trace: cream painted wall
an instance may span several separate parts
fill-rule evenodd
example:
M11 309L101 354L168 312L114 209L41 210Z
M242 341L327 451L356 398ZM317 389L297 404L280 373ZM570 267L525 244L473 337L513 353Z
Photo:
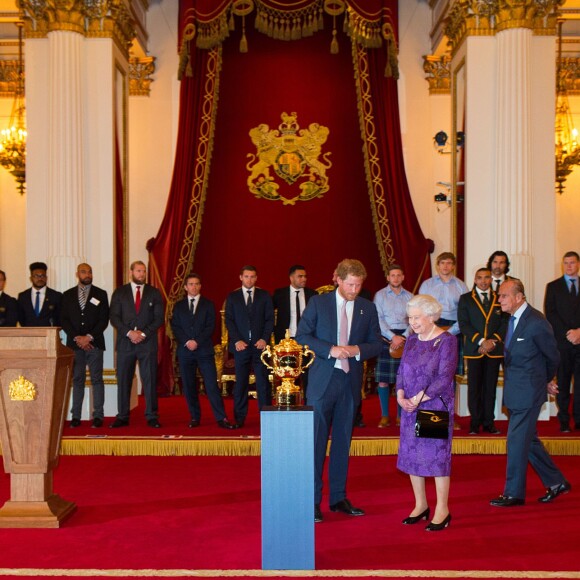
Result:
M399 2L399 32L400 40L399 55L400 77L398 84L401 125L404 158L407 177L414 206L424 235L435 242L435 251L434 256L441 252L450 250L451 244L450 226L451 222L451 213L447 204L435 204L434 199L435 194L447 191L437 185L437 181L450 182L451 156L438 154L433 147L433 136L442 129L449 135L451 134L451 99L449 95L429 95L428 85L423 68L423 55L430 54L430 38L431 14L428 4L424 2L403 0Z
M158 3L151 3L147 16L147 24L149 35L148 53L156 58L156 70L149 97L130 97L129 102L129 245L129 262L139 259L147 262L146 241L157 234L164 213L172 175L177 134L179 87L177 79L178 60L177 45L177 16L178 2L165 0Z

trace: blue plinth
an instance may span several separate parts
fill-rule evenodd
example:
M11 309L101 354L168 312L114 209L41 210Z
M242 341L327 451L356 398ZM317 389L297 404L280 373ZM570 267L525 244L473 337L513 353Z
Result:
M262 499L262 570L313 570L315 565L314 556L314 443L312 406L293 409L281 409L274 407L264 407L261 413L261 477Z

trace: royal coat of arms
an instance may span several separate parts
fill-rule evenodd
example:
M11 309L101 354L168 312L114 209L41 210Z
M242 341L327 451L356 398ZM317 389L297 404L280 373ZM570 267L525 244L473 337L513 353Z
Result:
M288 114L284 112L281 116L282 122L277 129L270 129L268 125L262 124L250 130L249 135L257 150L256 154L248 154L249 161L246 166L250 173L247 182L249 189L256 197L271 200L282 201L284 205L293 205L298 201L307 201L323 195L329 188L326 172L332 165L328 158L331 152L324 153L320 161L321 150L329 135L329 129L316 123L311 123L307 129L300 129L295 112ZM301 193L292 197L280 194L280 185L270 173L270 168L281 179L291 186L297 182Z

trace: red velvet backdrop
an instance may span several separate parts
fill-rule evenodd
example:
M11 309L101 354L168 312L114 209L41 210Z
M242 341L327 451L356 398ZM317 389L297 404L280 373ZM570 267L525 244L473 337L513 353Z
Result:
M394 43L381 41L382 33L392 39L396 32L397 0L363 0L351 6L349 25L352 36L370 47L353 49L351 39L341 31L343 16L337 19L339 54L330 54L333 18L318 11L322 4L314 0L300 0L292 5L310 12L308 28L315 34L286 43L256 31L251 17L245 17L248 52L240 52L240 18L231 16L237 4L224 0L216 5L204 0L181 0L180 16L181 78L182 82L179 133L173 179L165 215L157 237L147 242L150 255L150 281L161 289L168 304L167 315L171 315L173 302L180 297L184 276L193 269L203 277L203 292L220 307L228 292L239 285L239 267L250 262L259 269L258 285L269 290L288 284L287 269L293 262L306 265L310 286L329 284L333 269L344 256L361 259L369 272L366 287L373 293L384 285L384 272L389 263L398 262L405 267L409 289L430 275L429 260L430 242L424 238L413 210L404 171L398 113L396 79L384 77L389 54L389 69L397 73ZM302 130L314 122L331 130L321 154L330 152L331 168L327 170L330 189L323 197L291 205L256 198L248 189L248 155L257 152L248 132L262 123L276 131L283 112L295 113ZM172 391L168 343L162 330L159 390ZM282 197L296 197L300 191L298 182L290 186L277 177ZM281 17L292 10L269 0L262 0L260 6L271 4ZM295 33L288 19L278 32ZM270 19L269 34L279 25L281 19ZM231 31L235 19L239 30Z
M365 264L369 275L365 285L373 292L385 285L373 225L365 172L349 38L342 36L339 55L330 55L330 33L320 32L309 38L291 42L281 42L249 29L247 33L249 53L239 53L237 38L224 42L220 91L213 156L201 235L195 254L193 268L203 276L204 291L220 305L230 290L239 286L238 271L245 264L254 264L258 270L259 285L271 291L288 283L287 268L294 263L306 265L310 286L315 287L330 283L334 267L344 257L358 258ZM332 166L327 172L331 189L322 197L292 205L257 198L247 189L247 154L257 152L247 132L262 123L276 130L282 112L296 112L301 129L315 122L331 130L322 152L331 151ZM278 179L281 195L292 197L299 193L298 182L291 186Z

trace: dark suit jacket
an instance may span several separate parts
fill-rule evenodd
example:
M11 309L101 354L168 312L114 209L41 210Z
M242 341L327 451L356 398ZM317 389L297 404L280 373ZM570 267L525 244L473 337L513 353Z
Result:
M3 292L0 296L0 327L13 327L17 325L18 321L18 308L16 299L15 299Z
M494 339L498 341L495 348L484 356L492 358L501 358L503 354L503 346L509 315L503 313L500 306L495 293L491 291L489 311L486 313L480 300L475 287L471 292L463 294L460 298L458 305L458 321L461 332L464 338L464 358L482 358L484 355L478 352L480 339Z
M311 299L301 318L296 338L298 344L307 345L314 351L316 357L309 371L308 399L322 399L333 374L336 359L329 356L331 348L336 344L338 327L337 314L336 292L333 291L323 295L315 296ZM349 359L351 384L355 405L360 402L363 371L363 361L378 355L381 351L382 345L379 322L375 305L368 300L358 297L355 300L349 340L349 345L358 345L360 349L360 362L353 357Z
M213 355L214 351L212 340L212 336L215 328L215 308L213 302L203 296L199 296L199 302L196 308L195 316L193 316L189 310L189 301L187 296L175 304L171 321L171 327L177 343L178 353L184 351L191 352L185 347L185 343L192 339L197 342L198 346L195 352L201 355Z
M44 301L38 318L35 314L32 299L32 289L28 289L18 294L18 316L21 327L41 327L60 326L60 314L62 294L59 292L47 287Z
M146 334L146 339L138 345L141 349L153 351L157 349L157 331L164 322L164 307L161 295L158 289L146 283L142 288L142 296L139 314L136 313L131 284L129 283L116 289L112 294L110 309L110 322L117 331L117 350L130 350L134 346L127 337L127 333L136 328Z
M64 292L61 305L61 325L67 336L66 346L76 350L80 349L73 340L77 336L91 335L93 339L92 343L97 348L105 350L104 332L109 324L109 305L107 292L91 284L90 291L86 301L85 309L81 310L78 299L78 285Z
M572 348L573 346L566 338L567 331L571 329L580 328L580 298L574 299L570 294L565 278L563 276L547 284L545 293L544 310L547 319L550 323L553 329L559 348Z
M276 321L274 329L274 335L276 343L280 342L285 336L286 329L290 327L291 309L291 300L295 300L296 295L294 290L290 291L290 285L283 288L276 289L273 295L273 303L274 307L277 311L276 317ZM304 291L306 305L310 299L317 294L315 290L305 287Z
M532 307L528 304L520 319L508 346L504 353L504 404L510 409L526 409L542 405L547 399L547 384L555 377L560 358L559 352L552 328L542 313Z
M265 290L255 287L253 294L253 313L251 326L242 288L237 289L229 294L226 300L225 319L228 332L228 342L230 352L235 353L235 343L241 340L252 345L261 338L268 343L272 334L274 323L274 311L271 297ZM251 330L251 344L249 339Z

